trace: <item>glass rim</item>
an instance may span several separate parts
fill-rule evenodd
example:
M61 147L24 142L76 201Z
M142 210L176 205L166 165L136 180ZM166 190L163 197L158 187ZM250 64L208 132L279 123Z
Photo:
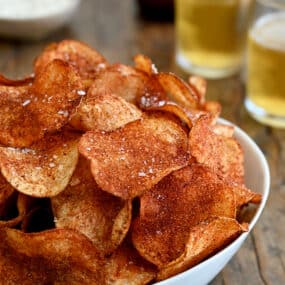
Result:
M285 11L285 0L257 0L257 2L265 6L275 8L284 9Z

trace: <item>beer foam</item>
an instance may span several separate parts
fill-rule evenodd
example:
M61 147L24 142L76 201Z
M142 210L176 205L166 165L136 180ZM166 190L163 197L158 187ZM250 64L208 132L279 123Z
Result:
M264 16L258 20L250 32L250 36L254 41L267 48L272 49L285 51L285 15L284 11L279 13L275 13Z

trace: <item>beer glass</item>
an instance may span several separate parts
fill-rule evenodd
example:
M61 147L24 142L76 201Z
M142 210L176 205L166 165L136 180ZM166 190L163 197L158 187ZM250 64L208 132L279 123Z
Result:
M175 0L175 7L176 45L176 63L186 71L204 76L210 78L216 78L228 76L237 72L240 68L243 62L248 27L250 22L254 4L254 0Z
M281 127L285 128L285 0L276 0L264 1L266 0L257 2L257 11L259 14L249 33L248 39L249 43L248 58L248 63L247 96L245 101L245 105L250 114L259 121L272 126Z

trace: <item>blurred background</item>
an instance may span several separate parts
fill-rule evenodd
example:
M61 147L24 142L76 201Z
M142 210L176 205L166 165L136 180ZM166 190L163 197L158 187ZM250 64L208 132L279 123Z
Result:
M34 59L48 43L69 38L83 41L95 48L111 62L121 62L125 64L133 64L132 59L135 54L141 53L150 57L160 71L173 71L186 80L189 74L176 64L176 41L174 19L174 3L170 0L82 0L80 4L74 6L74 11L62 12L59 18L68 21L65 25L42 37L38 32L50 27L57 20L46 17L43 23L38 19L29 21L28 31L25 30L27 24L14 19L7 19L4 14L3 3L11 3L7 1L0 0L0 30L7 32L0 39L0 72L11 78L18 78L32 72L32 64ZM285 284L285 235L284 231L285 213L285 131L260 124L249 116L244 106L244 101L246 94L246 85L245 64L234 75L224 78L208 80L207 100L218 100L223 106L222 116L241 127L255 140L267 157L270 166L272 178L272 193L268 203L267 209L263 215L262 219L237 255L216 279L210 284L215 285L237 285L244 284L257 285L262 284L267 285L280 285ZM47 9L49 1L33 1L34 8L38 2ZM57 1L50 0L52 6L57 5ZM71 19L64 19L64 15L69 15ZM26 36L30 38L34 35L36 39L25 39ZM27 13L34 13L36 9L27 11ZM23 12L19 6L18 13ZM19 31L20 35L15 36Z

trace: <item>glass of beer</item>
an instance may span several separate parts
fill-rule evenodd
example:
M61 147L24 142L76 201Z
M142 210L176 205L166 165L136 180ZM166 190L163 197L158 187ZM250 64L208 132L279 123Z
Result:
M245 101L245 105L250 114L259 121L268 125L285 128L285 1L278 0L265 0L257 2L259 14L254 24L249 33L248 39L249 43L248 48L248 63L247 96Z
M210 78L218 78L228 76L238 72L243 62L247 33L254 5L254 0L175 0L175 15L176 37L176 61L178 65L188 72L198 74Z

